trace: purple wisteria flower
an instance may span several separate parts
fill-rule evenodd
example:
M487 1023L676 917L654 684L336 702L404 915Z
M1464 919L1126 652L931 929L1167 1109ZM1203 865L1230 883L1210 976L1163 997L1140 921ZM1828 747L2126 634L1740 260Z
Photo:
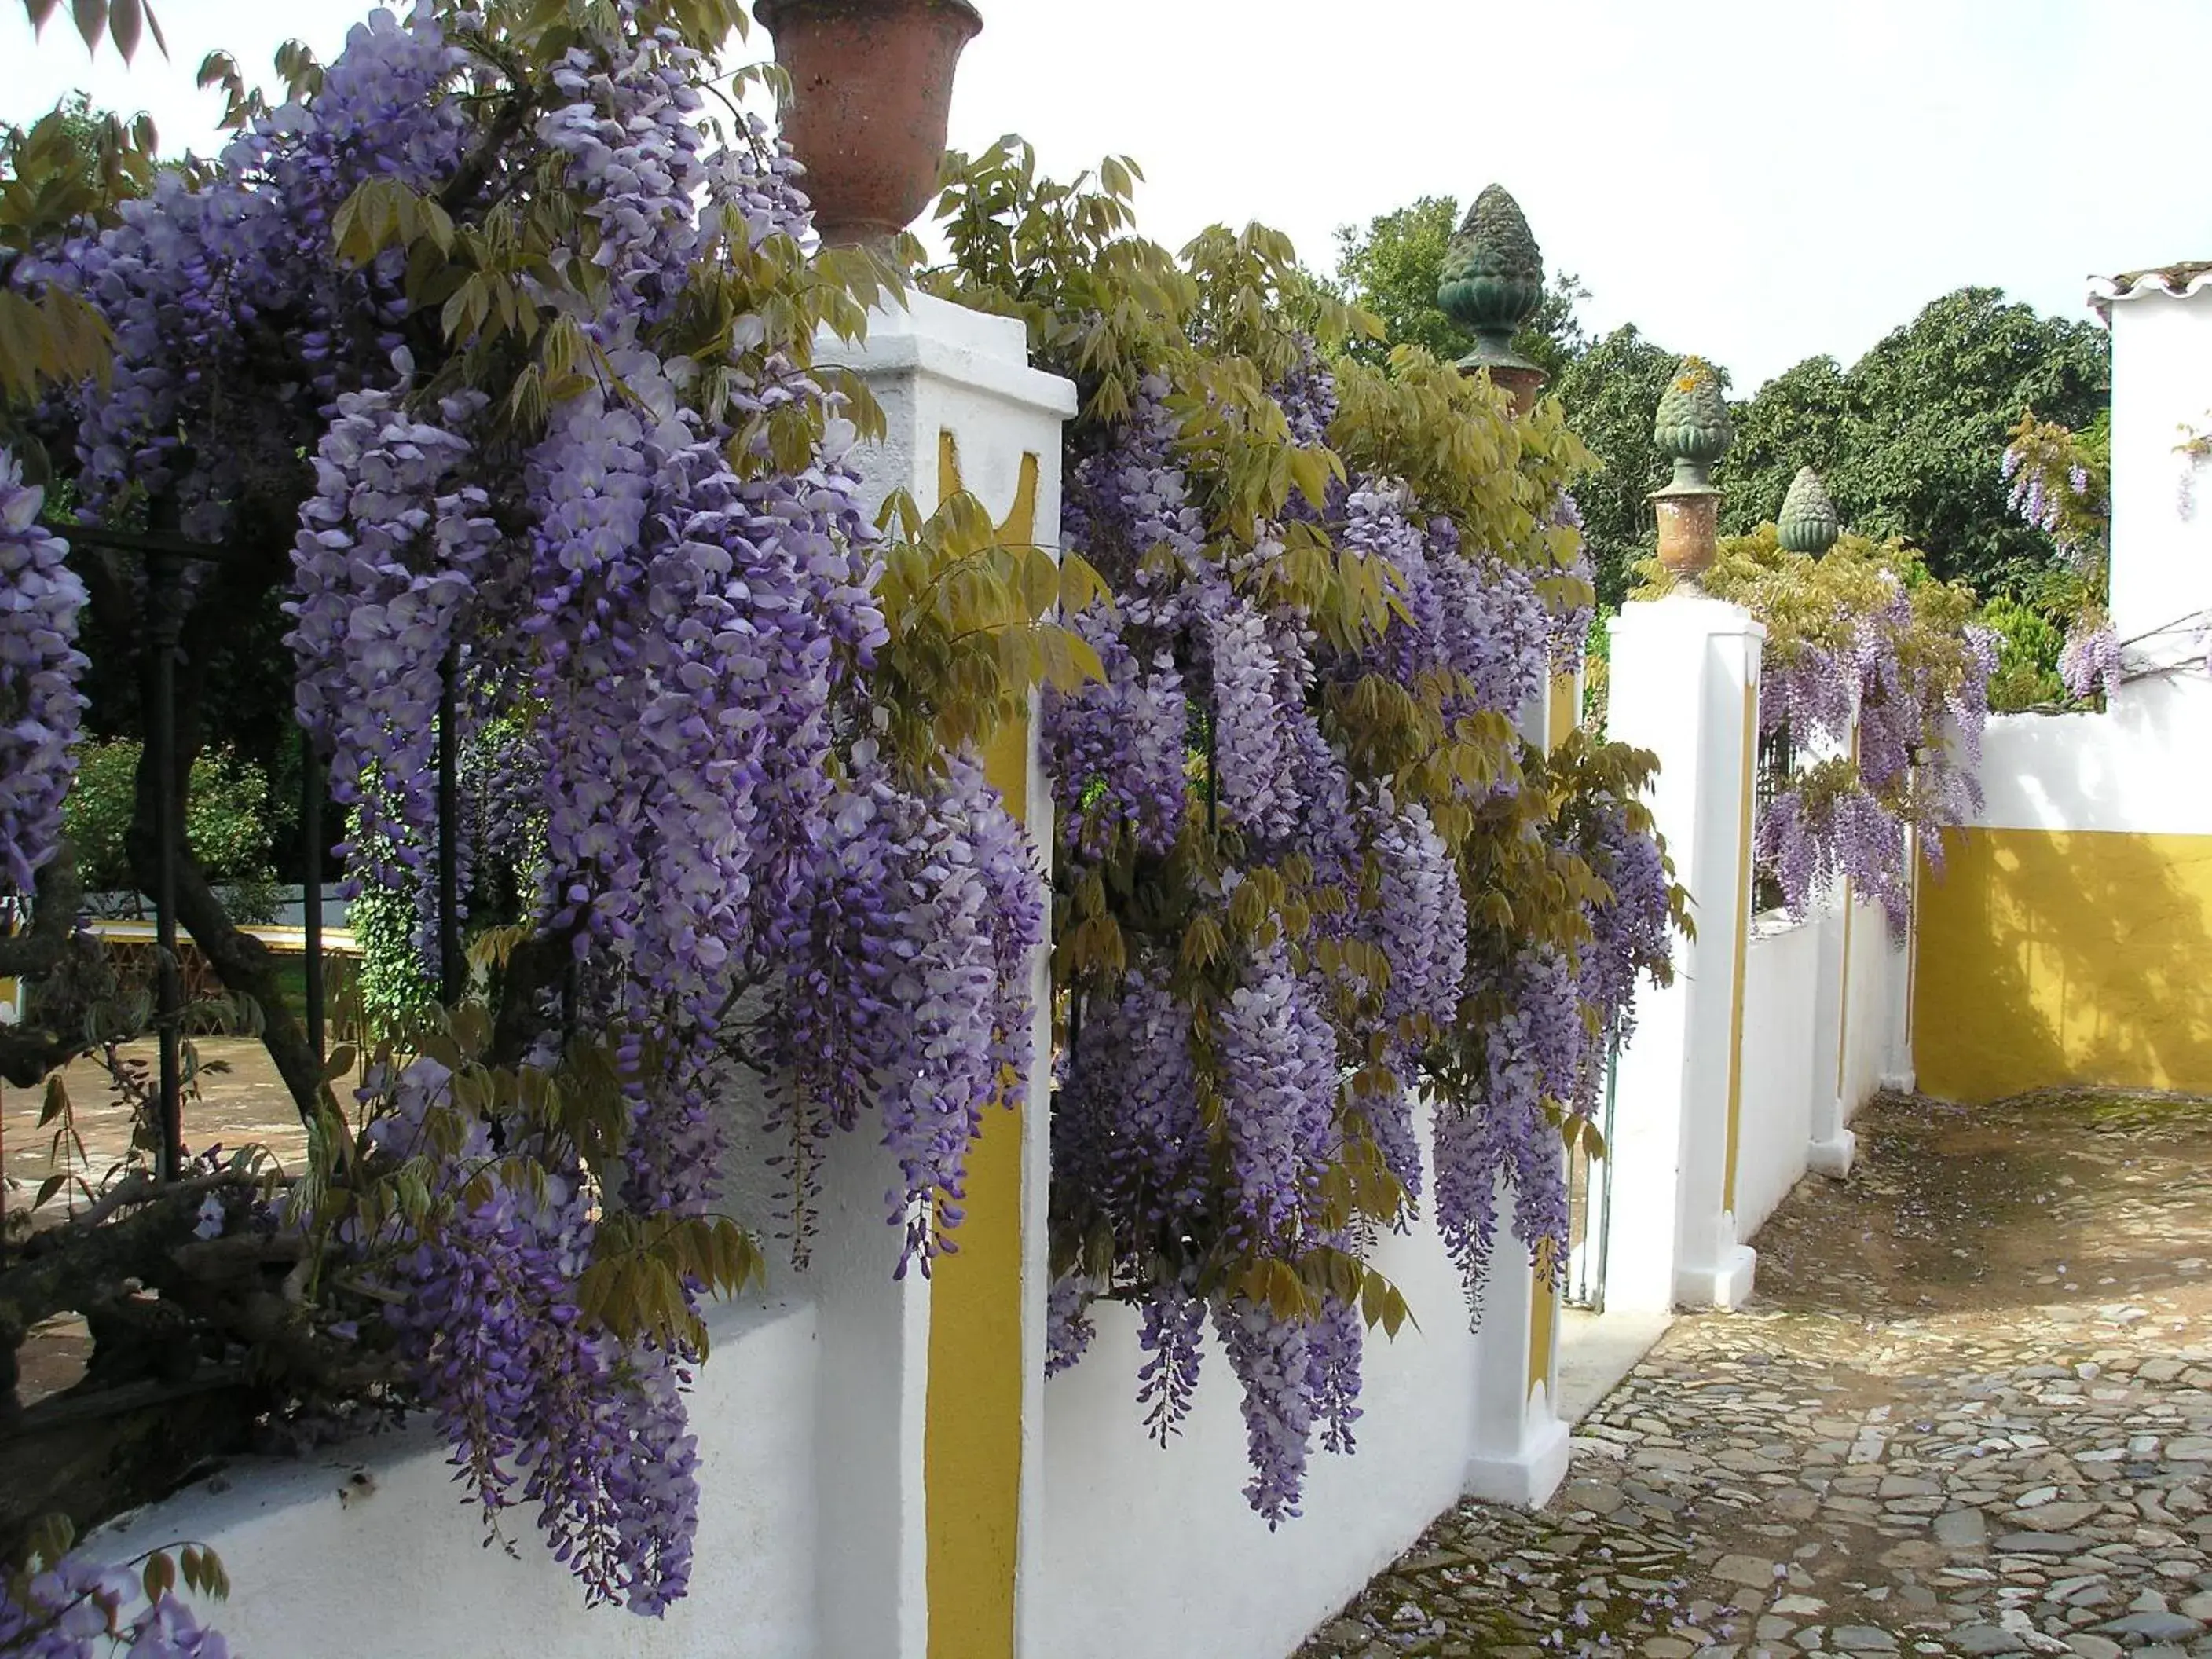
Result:
M2109 697L2118 690L2124 680L2124 653L2109 618L2098 617L2071 630L2060 650L2058 672L2070 696L2085 700L2100 691Z
M0 884L19 894L31 891L38 872L52 856L62 831L62 805L76 773L75 747L85 700L76 684L87 662L76 646L79 615L87 599L83 582L66 564L67 545L38 523L45 492L21 481L20 465L10 453L0 447Z

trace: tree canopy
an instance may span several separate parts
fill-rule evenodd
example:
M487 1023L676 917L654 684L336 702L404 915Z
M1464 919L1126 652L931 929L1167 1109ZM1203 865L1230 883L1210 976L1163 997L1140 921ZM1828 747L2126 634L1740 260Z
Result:
M1967 287L1938 298L1844 371L1830 357L1810 358L1767 384L1738 413L1738 441L1716 478L1731 492L1723 510L1727 526L1743 532L1773 515L1790 478L1802 464L1820 470L1846 522L1873 538L1900 538L1924 550L1933 574L1967 581L1984 598L2031 592L2051 563L2051 541L2009 510L1998 463L2023 412L2076 428L2091 425L2110 400L2110 337L2094 323L2044 317L1993 288Z
M2011 430L2025 412L2076 429L2092 424L2110 398L2109 337L2094 323L2044 317L1993 288L1966 287L1936 299L1846 368L1827 356L1808 358L1732 405L1737 439L1714 477L1727 491L1723 527L1740 534L1773 517L1790 480L1802 465L1819 469L1847 524L1875 539L1900 538L1924 550L1932 574L1968 582L1984 598L2033 594L2052 566L2050 540L2009 511L1998 466ZM1575 487L1601 603L1617 605L1626 592L1628 568L1650 548L1654 524L1645 495L1664 481L1667 467L1650 441L1653 408L1679 355L1630 324L1593 338L1576 311L1589 294L1574 276L1558 274L1516 349L1547 368L1569 423L1603 465ZM1339 233L1339 281L1384 324L1389 344L1417 343L1449 361L1474 343L1435 304L1437 277L1458 210L1452 197L1428 197Z

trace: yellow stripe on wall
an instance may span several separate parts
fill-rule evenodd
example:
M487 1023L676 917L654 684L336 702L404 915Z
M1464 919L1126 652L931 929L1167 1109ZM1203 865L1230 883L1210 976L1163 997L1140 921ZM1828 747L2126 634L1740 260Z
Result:
M1023 1409L1023 1102L1018 1096L986 1116L982 1134L969 1147L964 1218L952 1237L958 1252L939 1257L933 1267L924 1450L927 1532L928 1651L933 1659L1010 1659L1013 1653ZM985 749L985 774L1018 820L1025 818L1028 797L1028 721L1018 720L1000 728ZM1013 507L997 532L1001 541L1034 541L1038 468L1036 456L1024 456ZM939 434L939 499L963 488L953 435Z
M1573 673L1556 673L1551 678L1548 690L1547 730L1547 749L1556 749L1579 723L1579 676Z
M1962 1102L1979 1103L2044 1086L2075 1083L2212 1092L2212 836L1978 829L1947 836L1944 871L1918 884L1917 956L1910 985L1917 1073L1923 1091Z

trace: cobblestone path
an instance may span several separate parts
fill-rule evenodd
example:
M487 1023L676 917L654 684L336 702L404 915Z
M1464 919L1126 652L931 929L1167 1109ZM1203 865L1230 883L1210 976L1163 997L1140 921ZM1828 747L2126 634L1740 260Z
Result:
M2212 1104L2069 1092L1966 1112L1916 1098L1875 1102L1860 1119L1862 1164L1848 1182L1805 1182L1759 1235L1759 1294L1747 1312L1688 1316L1578 1428L1568 1481L1547 1508L1532 1515L1470 1503L1444 1518L1303 1649L1297 1659L1480 1655L1511 1659L1590 1653L1744 1659L1753 1655L2079 1654L2087 1659L2212 1657Z

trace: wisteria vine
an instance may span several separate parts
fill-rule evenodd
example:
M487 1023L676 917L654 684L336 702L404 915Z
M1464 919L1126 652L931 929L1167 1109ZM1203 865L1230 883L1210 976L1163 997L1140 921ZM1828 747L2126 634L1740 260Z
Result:
M52 858L62 828L62 805L76 774L75 744L85 702L76 681L87 661L76 645L79 616L87 599L83 581L65 564L66 545L39 523L45 491L22 481L19 461L0 447L0 880L16 893L31 891L39 871Z
M1583 455L1549 408L1514 422L1492 392L1415 353L1381 374L1325 353L1351 318L1297 283L1287 245L1270 232L1208 233L1179 262L1131 235L1120 191L1037 183L1018 148L963 161L946 202L954 263L933 279L950 297L1026 317L1089 395L1069 441L1061 540L1094 565L1112 594L1073 619L1104 666L1101 681L1046 694L1042 738L1059 805L1054 974L1067 1010L1054 1102L1050 1370L1076 1364L1095 1336L1101 1299L1134 1304L1139 1398L1152 1437L1171 1439L1196 1397L1208 1329L1240 1387L1252 1472L1245 1497L1271 1528L1298 1514L1310 1451L1352 1449L1365 1329L1401 1321L1405 1304L1365 1259L1375 1238L1429 1206L1474 1297L1499 1244L1498 1194L1510 1189L1515 1252L1565 1267L1564 1138L1596 1097L1607 1046L1625 1030L1638 977L1664 972L1680 898L1636 795L1650 760L1565 733L1547 754L1529 714L1578 659L1592 597L1567 482ZM1061 226L1066 242L1039 249L1039 224ZM1149 297L1136 307L1115 286L1118 273Z
M7 269L9 283L82 295L113 333L112 372L49 402L41 421L75 441L74 501L83 522L289 552L298 714L351 819L350 865L368 896L434 919L440 740L456 738L470 781L460 885L499 866L516 911L473 918L475 973L491 1003L422 1021L380 1055L355 1108L368 1127L355 1144L328 1103L307 1097L314 1155L285 1221L379 1294L356 1309L339 1287L317 1331L377 1357L447 1433L459 1476L490 1523L527 1510L592 1601L658 1615L684 1592L698 1498L683 1395L705 1345L700 1299L744 1282L760 1258L716 1208L721 1136L714 1103L743 1066L771 1079L801 1247L826 1133L864 1129L890 1149L886 1272L921 1271L955 1247L969 1150L1029 1063L1031 965L1046 918L1039 858L971 752L1006 687L884 705L901 644L882 594L885 551L852 460L869 409L811 362L817 327L854 332L884 267L817 252L796 165L761 119L706 107L737 4L617 0L586 21L421 0L403 15L377 11L275 109L252 105L217 161L161 173L146 195ZM78 707L73 621L85 594L12 461L0 464L1 857L19 890L52 854Z
M1818 557L1782 549L1771 522L1748 536L1723 540L1715 565L1699 579L1706 592L1742 605L1766 626L1757 715L1762 738L1781 736L1791 764L1762 800L1753 830L1753 857L1798 915L1824 896L1845 891L1881 906L1893 935L1910 922L1912 859L1942 867L1944 830L1968 822L1982 804L1978 772L1990 677L1997 666L1997 636L1973 619L1974 597L1963 586L1933 580L1912 550L1847 532Z

